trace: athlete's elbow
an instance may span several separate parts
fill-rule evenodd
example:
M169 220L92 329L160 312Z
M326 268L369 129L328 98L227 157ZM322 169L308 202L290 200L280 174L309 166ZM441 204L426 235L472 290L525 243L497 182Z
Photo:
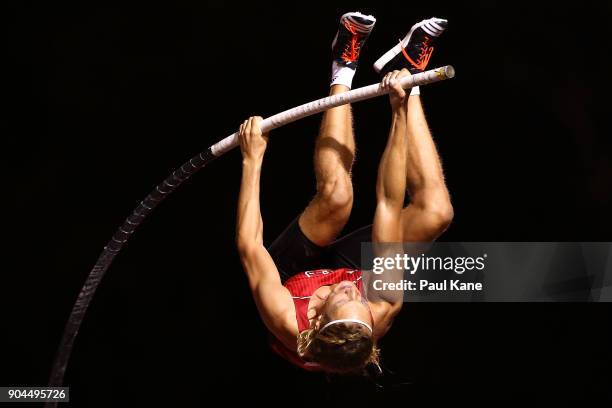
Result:
M236 248L241 258L242 256L252 251L252 244L251 240L250 240L242 234L238 233L236 236L235 240Z
M263 244L257 239L255 239L238 234L237 233L236 240L236 247L239 255L241 259L250 258Z

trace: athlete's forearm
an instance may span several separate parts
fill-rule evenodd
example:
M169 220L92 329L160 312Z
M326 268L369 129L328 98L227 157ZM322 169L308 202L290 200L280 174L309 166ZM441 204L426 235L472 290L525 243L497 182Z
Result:
M236 242L239 251L245 251L256 245L263 245L263 225L260 208L260 180L263 158L244 158L242 166L242 177L237 212L237 219Z

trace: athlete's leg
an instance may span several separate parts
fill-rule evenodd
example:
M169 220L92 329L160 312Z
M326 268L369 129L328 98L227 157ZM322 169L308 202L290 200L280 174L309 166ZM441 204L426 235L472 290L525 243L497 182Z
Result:
M334 240L343 228L349 217L352 206L353 193L351 179L351 169L355 153L355 144L352 123L351 107L347 104L329 110L325 112L315 146L314 161L315 174L317 183L317 193L300 217L299 222L301 229L308 238L318 245L325 246ZM333 85L330 92L331 95L349 90L345 85Z
M427 242L435 240L449 225L453 217L453 211L448 190L445 184L441 162L424 115L419 95L413 95L408 98L407 111L408 115L407 130L406 186L410 197L410 204L402 210L401 217L403 241L412 242Z
M434 240L447 228L453 216L453 211L445 184L440 160L425 118L417 88L412 90L407 101L406 158L406 186L411 198L410 203L401 213L402 235L403 241L415 241L428 242ZM414 25L399 46L395 46L381 57L374 65L375 69L383 74L403 67L409 69L412 74L422 72L426 67L433 51L433 45L446 29L448 21L438 18L429 18Z
M329 110L324 113L320 130L315 147L314 164L317 187L317 193L299 218L299 226L308 239L320 246L326 246L336 238L347 222L352 208L353 194L351 179L351 170L355 154L355 143L352 125L351 105L343 105ZM341 18L338 32L332 46L334 57L330 95L346 92L350 89L360 51L375 23L374 17L362 15L361 13L347 13Z

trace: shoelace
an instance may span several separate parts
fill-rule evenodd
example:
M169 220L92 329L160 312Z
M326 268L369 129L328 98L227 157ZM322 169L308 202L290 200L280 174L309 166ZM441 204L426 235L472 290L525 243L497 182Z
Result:
M416 68L420 70L424 70L428 63L431 57L435 47L429 45L430 43L430 38L426 35L424 40L420 49L418 57L416 62L412 60L406 51L404 47L401 47L402 52L405 58ZM400 46L402 41L400 38Z
M361 40L361 36L356 30L351 23L347 19L344 23L345 28L352 34L351 40L345 45L345 48L341 57L345 60L349 62L354 62L359 57L360 49L362 44Z

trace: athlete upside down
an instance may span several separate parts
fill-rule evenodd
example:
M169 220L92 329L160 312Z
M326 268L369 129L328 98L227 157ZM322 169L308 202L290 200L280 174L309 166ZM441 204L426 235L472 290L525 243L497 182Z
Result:
M260 174L269 135L261 135L261 117L251 117L240 126L239 137L243 160L241 186L238 204L236 243L249 285L261 317L273 337L272 348L288 360L305 369L344 373L361 371L369 364L378 364L377 341L386 334L402 306L402 299L365 299L359 267L360 242L371 241L375 243L428 242L435 240L451 223L453 212L439 157L425 118L418 93L413 90L410 95L399 86L399 78L411 75L407 68L389 70L383 77L380 86L390 91L391 124L386 147L379 164L376 191L377 202L373 223L339 239L339 235L349 218L353 201L351 174L355 148L350 104L325 111L315 148L314 161L318 192L305 209L266 250L263 241L263 222L260 210ZM375 18L357 13L348 13L343 16L333 47L336 55L330 95L348 91L355 71L358 52L374 24ZM415 25L407 37L405 51L418 53L403 63L414 72L424 69L432 51L424 52L418 47L430 43L432 39L418 41L417 30L431 34L430 20L439 21L434 27L441 27L441 19L429 19ZM399 67L394 54L385 67ZM410 194L410 204L404 207L405 192ZM417 60L420 53L427 61ZM352 53L345 52L350 44Z

